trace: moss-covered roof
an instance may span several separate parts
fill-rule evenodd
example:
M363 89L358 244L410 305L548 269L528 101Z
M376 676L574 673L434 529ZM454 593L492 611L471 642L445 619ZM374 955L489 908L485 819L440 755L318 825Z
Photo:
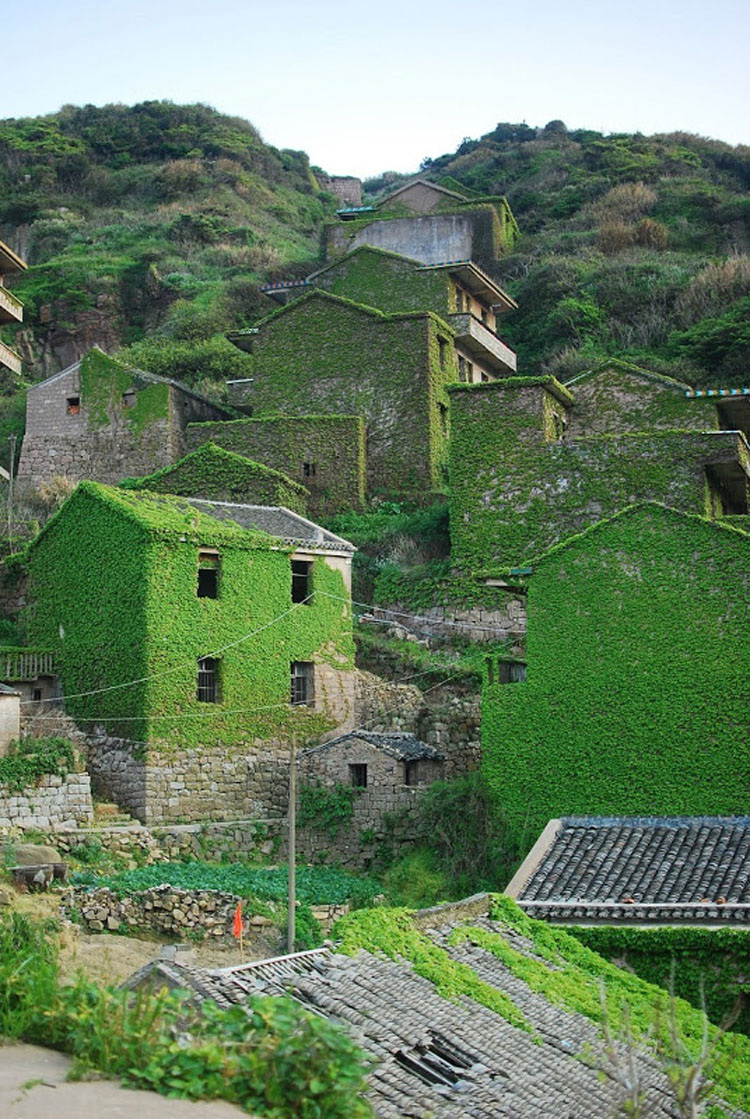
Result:
M596 364L592 368L581 373L565 382L565 387L569 389L581 381L598 375L610 369L614 369L631 374L640 378L661 384L666 388L670 388L684 392L691 389L690 385L665 375L648 370L629 362L614 358L607 358Z
M498 379L493 381L470 384L456 382L447 386L447 391L452 394L458 392L489 392L516 388L520 389L537 385L542 385L562 402L569 405L574 404L574 398L571 392L552 375L541 375L539 376L521 376Z
M257 322L254 327L231 332L226 335L230 341L258 333L262 328L279 318L294 311L309 301L314 300L328 301L331 305L355 310L362 314L388 322L392 322L409 319L430 318L437 322L453 336L455 332L438 315L430 311L422 311L387 313L375 308L328 292L322 289L315 288L269 314Z
M262 479L282 484L303 497L309 497L309 492L305 487L282 472L223 448L212 442L208 442L195 450L189 453L177 462L143 477L123 479L118 488L133 490L143 490L160 489L162 485L188 465L192 466L206 472L206 478L218 467L227 467L232 469L235 474L253 479Z

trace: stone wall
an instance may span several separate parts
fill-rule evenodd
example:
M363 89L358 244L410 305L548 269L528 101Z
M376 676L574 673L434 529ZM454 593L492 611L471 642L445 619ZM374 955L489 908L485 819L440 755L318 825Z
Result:
M387 630L388 625L421 638L451 640L459 637L476 642L484 642L508 640L513 642L521 640L526 631L526 596L509 593L502 609L489 609L482 607L469 608L447 605L433 606L417 612L406 604L396 602L374 608L371 613L360 616L360 623L373 625L379 631ZM391 636L404 638L407 634L395 632Z
M438 264L446 261L473 260L490 271L503 251L502 232L499 219L493 208L488 205L456 213L429 214L385 220L373 218L370 222L341 222L326 226L326 259L333 259L361 245L367 245L401 254L424 264Z
M287 745L267 743L262 747L241 744L159 752L125 740L102 736L89 739L86 747L87 763L95 793L114 801L147 825L175 822L192 822L207 819L247 818L248 813L260 818L282 815L287 811L288 795Z
M79 823L90 823L93 817L89 774L70 773L66 776L47 775L40 778L38 786L25 789L18 793L0 792L0 827L16 827L22 829L52 829L58 827L73 827Z
M331 176L318 173L316 177L321 190L334 194L344 206L358 207L362 205L362 181L358 178L350 176Z
M365 491L365 434L362 419L356 416L289 416L288 415L217 423L190 424L186 430L189 450L197 449L208 441L280 472L306 487L308 494L309 515L313 518L344 509L358 509L363 506ZM233 386L232 403L239 406L245 403L245 392L252 393L252 387L243 382Z
M415 811L426 786L410 787L401 784L363 789L354 801L351 820L343 824L338 834L332 834L329 830L317 827L312 822L296 829L298 860L313 863L338 863L350 869L369 869L379 848L386 844L395 855L419 838L420 833Z

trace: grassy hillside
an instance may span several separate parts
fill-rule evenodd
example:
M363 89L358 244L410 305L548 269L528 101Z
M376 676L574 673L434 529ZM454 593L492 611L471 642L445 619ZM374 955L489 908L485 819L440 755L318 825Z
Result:
M605 355L619 356L707 386L746 383L750 345L750 147L736 147L684 133L647 137L637 134L606 135L588 130L569 131L558 120L537 131L525 125L501 124L478 140L466 140L457 151L422 163L426 176L482 193L506 193L523 233L515 252L501 262L499 277L521 306L503 322L503 335L519 352L519 366L526 373L549 370L567 379ZM392 188L399 177L387 175L366 184L373 194Z
M49 374L96 342L111 350L156 335L172 345L171 363L183 356L187 378L216 377L242 362L241 354L220 339L225 328L244 323L260 303L255 281L291 270L317 254L321 222L335 210L334 198L321 192L304 152L279 151L265 144L251 124L201 105L177 106L167 102L147 102L136 106L66 107L50 117L0 121L0 236L23 254L31 268L10 283L26 305L26 323L14 338L32 377Z

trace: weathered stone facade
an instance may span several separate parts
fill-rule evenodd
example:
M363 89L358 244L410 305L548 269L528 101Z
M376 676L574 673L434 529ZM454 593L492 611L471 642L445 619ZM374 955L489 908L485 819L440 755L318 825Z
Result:
M178 461L185 453L184 431L187 424L227 418L227 411L178 384L138 371L130 371L98 351L93 351L71 367L28 389L26 429L18 469L18 479L34 485L60 475L75 481L85 478L114 484L126 476L147 474Z
M360 625L371 625L381 631L385 628L387 633L401 638L400 629L421 639L434 639L455 640L456 636L478 643L508 640L514 642L522 640L526 630L526 604L524 595L509 592L506 602L501 610L482 607L462 608L456 605L433 606L417 612L406 604L396 602L376 607L368 614L360 616Z
M27 829L44 829L90 823L93 817L89 774L84 773L69 773L64 777L49 775L40 778L38 786L25 789L18 793L0 792L0 827Z
M296 416L286 415L233 421L189 424L186 434L188 448L197 450L208 441L224 449L257 461L282 473L305 487L310 515L316 517L344 509L360 509L364 505L366 481L364 424L360 416ZM232 404L242 408L251 394L252 386L243 380L229 385Z

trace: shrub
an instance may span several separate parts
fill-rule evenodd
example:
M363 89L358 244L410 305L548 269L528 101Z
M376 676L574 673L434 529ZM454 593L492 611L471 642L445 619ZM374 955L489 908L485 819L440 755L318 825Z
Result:
M63 776L75 768L75 753L73 744L68 740L57 737L49 738L26 738L10 743L6 755L0 758L0 787L10 792L18 792L25 788L34 786L41 776L52 775Z
M675 309L677 318L682 326L689 327L704 318L721 316L733 302L750 294L750 256L738 255L722 261L710 263L701 269L678 296Z

